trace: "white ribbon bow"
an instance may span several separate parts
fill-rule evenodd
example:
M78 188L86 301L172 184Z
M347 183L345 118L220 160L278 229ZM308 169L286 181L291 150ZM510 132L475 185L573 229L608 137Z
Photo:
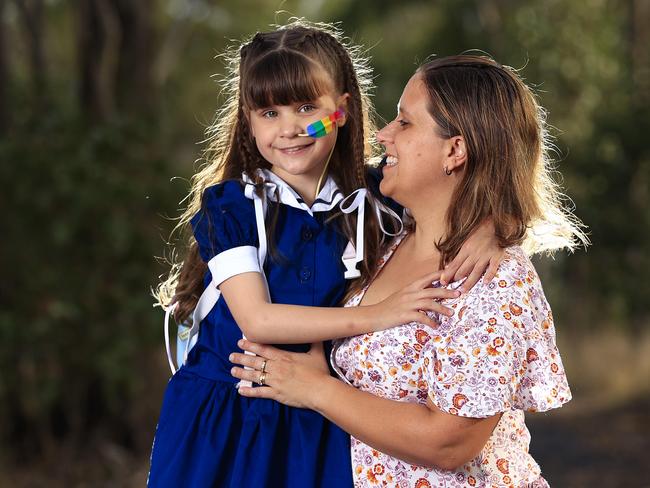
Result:
M403 223L400 217L391 209L376 199L365 188L361 188L354 191L342 200L339 205L341 210L344 214L349 214L357 210L356 247L350 240L344 251L342 258L343 263L346 269L345 274L345 279L354 279L360 277L361 273L356 267L359 262L363 261L364 257L364 234L365 202L367 197L376 214L381 229L384 234L390 236L396 236L402 233L403 229ZM381 216L381 213L386 213L395 219L399 222L400 228L396 233L390 233L384 228ZM346 207L345 203L354 196L352 203Z

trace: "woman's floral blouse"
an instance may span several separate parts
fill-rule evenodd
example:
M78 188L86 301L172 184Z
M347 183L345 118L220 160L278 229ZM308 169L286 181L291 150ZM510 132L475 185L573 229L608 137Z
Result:
M342 378L357 388L388 399L425 404L429 397L435 406L445 412L465 417L482 418L502 413L502 417L479 456L455 471L446 471L408 464L374 449L353 437L351 452L356 487L442 487L446 488L548 486L540 475L540 468L528 452L530 436L524 422L524 411L544 411L558 407L570 400L571 396L556 343L552 316L538 276L531 262L520 247L510 247L497 275L489 284L480 283L457 299L444 302L455 311L453 317L435 316L440 325L436 330L414 322L379 332L366 334L338 341L332 353L332 364ZM380 269L399 245L405 234L399 237L380 262ZM365 292L365 288L349 300L346 306L358 306ZM461 281L448 285L452 288L460 287Z

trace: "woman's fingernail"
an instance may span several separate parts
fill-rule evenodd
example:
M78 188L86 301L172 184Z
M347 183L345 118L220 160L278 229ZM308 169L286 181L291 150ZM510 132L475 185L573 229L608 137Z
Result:
M237 344L238 344L239 347L242 347L244 343L243 339L240 339Z
M234 359L234 354L230 354L229 356L229 360L232 362Z

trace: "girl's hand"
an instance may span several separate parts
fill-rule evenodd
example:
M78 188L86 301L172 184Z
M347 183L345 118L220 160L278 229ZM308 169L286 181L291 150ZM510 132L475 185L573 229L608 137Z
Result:
M232 353L229 358L232 363L251 368L246 370L240 367L233 367L230 372L234 377L260 384L263 374L264 386L256 387L239 387L238 391L241 396L272 399L289 406L301 408L312 408L314 395L318 394L319 384L330 377L329 371L323 349L322 343L314 343L308 353L294 353L255 343L243 339L238 342L239 347L256 355L254 356L237 353Z
M489 283L495 276L499 266L505 255L505 250L499 246L492 221L488 218L467 239L456 256L445 268L440 279L441 284L444 285L468 277L459 289L462 292L467 292L476 284L484 273L484 283Z
M427 311L435 312L449 316L453 315L453 310L440 304L440 300L457 298L461 292L440 287L433 288L432 283L440 278L440 270L415 281L411 284L376 304L367 306L373 315L373 332L412 322L418 322L434 328L438 326L436 322L427 315Z

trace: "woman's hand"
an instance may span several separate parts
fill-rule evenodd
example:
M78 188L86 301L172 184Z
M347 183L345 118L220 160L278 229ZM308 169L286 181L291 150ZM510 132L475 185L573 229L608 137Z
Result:
M476 284L484 273L484 282L489 283L495 276L499 266L505 255L505 250L501 248L495 234L493 223L490 219L486 219L467 239L456 256L444 269L440 278L441 284L446 285L451 282L457 281L465 277L468 277L459 289L462 292L467 292Z
M238 342L238 347L257 355L253 356L239 353L232 353L229 358L231 362L252 369L244 369L240 367L233 367L230 372L234 377L260 384L262 379L264 386L256 387L240 387L238 391L241 396L272 399L289 406L301 408L313 408L315 395L319 394L319 385L330 378L329 371L323 349L322 343L314 343L308 353L294 353L278 349L274 347L255 343L243 339Z
M375 318L372 325L377 324L372 330L377 331L412 322L417 322L435 328L438 324L426 314L427 311L436 312L448 316L453 315L453 310L441 304L440 300L457 298L461 293L455 290L451 290L441 287L432 287L432 283L440 279L440 271L428 274L376 304L367 306Z

